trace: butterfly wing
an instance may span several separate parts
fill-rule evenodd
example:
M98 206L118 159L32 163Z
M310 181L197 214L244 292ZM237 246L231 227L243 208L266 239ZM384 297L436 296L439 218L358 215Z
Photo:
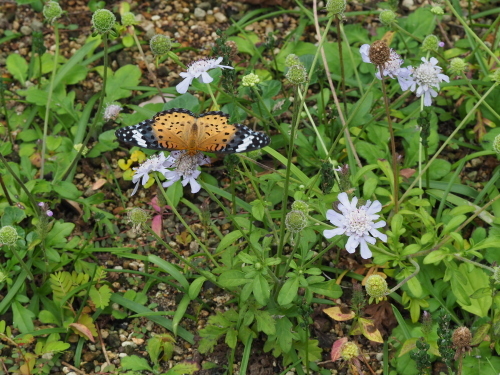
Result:
M173 151L171 150L184 150L188 149L188 141L192 127L196 122L196 115L189 110L178 108L168 110L157 113L152 119L146 120L136 125L124 127L116 131L116 135L119 140L133 145L149 149Z
M197 122L198 131L197 138L198 136L197 148L201 151L219 153L235 153L252 151L267 146L270 142L270 138L265 134L254 131L243 125L239 124L228 124L229 115L219 111L212 111L200 115Z

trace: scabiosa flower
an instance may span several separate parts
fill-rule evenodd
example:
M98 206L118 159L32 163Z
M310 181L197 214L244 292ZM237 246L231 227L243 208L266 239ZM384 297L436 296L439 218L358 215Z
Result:
M121 21L122 25L126 27L138 24L138 21L135 19L135 15L131 12L126 12L121 15Z
M424 96L424 106L432 106L432 97L436 97L438 93L435 89L439 90L439 84L443 81L449 82L449 77L441 73L442 69L441 67L437 66L438 60L432 56L429 61L424 57L420 58L423 62L418 68L412 68L412 81L409 87L411 91L416 92L416 97Z
M362 259L367 259L372 257L372 253L368 247L368 244L375 244L377 237L386 243L388 237L376 229L385 226L385 221L373 222L381 216L377 214L382 208L380 201L368 202L359 208L356 207L358 200L355 196L350 203L347 193L343 192L338 195L339 204L338 209L342 212L339 213L333 210L328 210L326 214L327 219L338 228L330 230L324 230L323 235L328 239L338 235L344 234L349 237L345 247L349 253L354 253L355 249L360 246Z
M185 186L189 183L191 186L191 193L196 193L201 189L201 185L196 180L201 173L197 168L202 165L210 163L210 159L200 152L194 155L190 155L187 151L184 150L180 151L172 151L171 153L164 163L165 168L176 168L173 170L168 170L162 174L170 181L163 183L163 187L167 187L171 185L182 178L181 184Z
M161 153L157 155L154 155L148 159L137 168L133 168L135 173L131 181L136 184L136 185L131 195L132 197L136 192L140 183L144 186L148 182L149 178L149 174L156 171L163 174L168 171L164 165L167 160L164 154Z
M104 112L103 116L106 121L113 120L115 120L118 116L120 112L123 108L120 105L116 104L108 104L105 109Z
M292 233L298 233L302 231L307 225L307 218L305 214L301 211L299 210L291 210L286 216L285 223L287 230L291 232Z
M169 52L171 48L171 41L169 37L165 35L161 34L156 34L151 38L150 43L150 48L154 55L157 56L163 55Z
M498 85L499 83L500 85L500 68L498 69L497 69L490 75L489 76L494 83Z
M301 64L300 60L298 56L294 54L290 54L286 56L285 61L285 65L286 67L290 67L294 65Z
M106 9L98 9L93 13L91 21L93 26L98 34L103 34L110 31L114 26L116 21L116 17L113 13Z
M454 58L450 61L449 72L455 75L460 75L464 73L467 70L468 66L466 62L463 59L459 58Z
M397 16L392 10L386 9L387 10L382 10L379 16L379 20L380 20L382 24L386 25L390 25L391 24L396 20Z
M308 78L306 68L300 62L299 64L290 66L285 76L288 80L291 83L297 85L307 82Z
M343 16L344 12L346 8L346 1L344 0L328 0L326 5L325 7L327 11L329 16L333 16L338 15L341 19Z
M219 57L216 59L207 59L199 60L193 63L188 67L187 72L181 72L179 75L185 79L177 85L176 88L178 93L182 94L186 93L194 78L198 78L201 83L209 83L213 81L213 78L208 74L208 70L216 68L227 69L235 69L230 66L220 65L224 57Z
M382 276L377 274L373 274L366 279L365 287L367 293L370 297L369 302L370 303L374 300L378 302L385 299L388 291L388 286L386 280Z
M411 77L410 79L411 71L409 68L402 68L401 66L404 61L399 55L399 54L392 49L390 49L388 58L384 64L382 64L383 68L383 76L387 76L394 79L395 78L397 79L403 91L406 91L410 86L412 82ZM370 57L371 47L369 44L365 44L360 47L360 51L363 61L369 63L373 63ZM376 76L379 79L381 79L380 70L381 69L377 69Z
M427 36L426 36L422 43L422 49L425 51L429 50L432 51L437 51L439 46L440 42L437 36L431 34Z
M42 11L45 18L48 22L52 24L57 18L61 17L61 16L63 12L61 7L58 2L54 1L49 1L44 4L43 11Z
M0 229L0 244L7 245L15 245L19 236L16 229L12 226L5 226Z

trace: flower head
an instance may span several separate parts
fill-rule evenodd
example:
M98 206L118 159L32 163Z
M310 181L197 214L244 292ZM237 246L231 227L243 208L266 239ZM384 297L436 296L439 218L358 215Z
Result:
M286 229L292 233L297 233L302 231L307 225L307 218L305 214L301 211L299 210L292 210L287 214L285 220Z
M248 87L252 87L260 83L260 79L259 76L253 73L250 73L242 77L242 85Z
M463 59L459 58L453 58L450 62L449 70L452 74L459 75L463 74L466 70L468 66L467 65L467 64Z
M123 108L120 105L116 104L108 104L105 109L104 112L103 116L106 121L113 120L115 120L118 116L120 112Z
M444 11L442 7L438 6L435 6L431 8L431 12L436 15L443 15L444 13Z
M201 189L201 185L196 180L201 173L197 168L202 165L210 163L210 159L200 152L194 155L191 155L184 150L180 151L173 151L169 156L164 163L165 168L176 168L173 170L168 170L162 174L170 181L163 183L164 188L170 186L175 182L182 178L181 184L185 186L189 183L191 186L191 193L196 193Z
M142 225L146 224L146 223L150 216L146 211L140 208L133 208L128 212L127 217L128 215L128 221L132 224L133 228L132 229L136 232L140 232L140 229Z
M440 43L439 38L434 35L430 34L431 35L426 36L422 43L422 49L425 51L429 50L432 51L437 51L440 46L441 41Z
M326 214L327 219L338 228L330 230L324 230L323 235L328 239L338 235L344 234L349 237L346 246L346 250L350 253L354 253L355 249L360 246L362 259L367 259L372 257L372 253L368 247L368 244L375 244L377 237L386 243L388 237L376 229L385 226L385 221L373 222L381 216L377 214L382 208L380 201L368 202L359 208L357 208L358 198L354 197L350 203L347 193L343 192L338 195L339 204L338 209L342 212L339 213L333 210L328 210Z
M412 81L410 77L411 71L407 68L402 68L401 66L404 61L397 52L390 48L389 57L383 65L382 63L383 70L382 75L397 79L403 91L405 91L409 88ZM369 44L365 44L360 47L360 51L363 61L368 63L372 63L371 57L371 47ZM379 79L381 79L380 70L381 69L377 69L376 76Z
M61 17L61 16L63 12L61 7L58 2L54 1L49 1L44 4L43 11L42 11L45 18L49 23L53 23L57 18Z
M395 14L392 10L386 9L384 10L382 10L379 16L379 19L383 25L389 25L393 23L397 17L396 12Z
M388 290L388 286L386 281L381 275L373 274L366 279L365 287L367 293L370 297L370 304L372 300L379 301L384 299Z
M186 93L194 78L198 78L201 83L209 83L213 81L213 78L208 74L208 70L216 68L227 69L235 69L232 67L219 64L223 61L223 57L220 57L216 59L207 59L199 60L193 63L188 67L187 72L181 72L180 76L184 78L176 87L178 93L182 94Z
M122 25L126 27L138 24L138 22L135 18L135 15L131 12L126 12L121 15L121 21Z
M290 82L291 83L297 85L305 83L308 80L307 73L306 69L302 63L301 63L294 65L290 66L285 76Z
M346 0L328 0L326 5L325 7L327 11L329 16L332 16L337 15L342 18L345 10L346 8Z
M131 181L136 184L136 185L131 195L132 197L136 192L140 182L144 186L148 182L149 178L149 174L156 171L163 174L168 171L164 165L167 160L164 154L160 152L160 154L152 156L143 163L137 168L132 168L136 171Z
M161 34L156 34L151 38L150 43L150 48L151 50L155 56L163 55L169 52L171 48L171 41L169 37L165 35Z
M437 92L435 89L439 90L439 84L443 81L449 82L449 77L441 73L442 69L441 67L437 66L438 60L432 56L429 61L426 57L422 57L423 64L416 68L411 68L412 74L412 81L409 86L410 90L416 92L417 97L424 95L424 105L428 106L432 105L432 97L437 97Z
M297 55L293 54L290 54L286 56L285 61L285 66L288 67L299 64L301 63L299 58Z
M53 212L50 210L48 205L44 202L40 202L39 201L38 206L42 208L41 209L47 216L51 217L53 216Z
M341 348L341 356L344 360L348 361L359 356L360 354L359 347L353 342L349 341L345 343L344 343Z
M115 15L107 9L98 9L93 13L91 21L93 26L99 34L103 34L110 31L113 27L115 25L116 19Z
M15 245L19 236L16 229L12 226L7 225L9 226L3 226L0 230L0 244L7 245Z

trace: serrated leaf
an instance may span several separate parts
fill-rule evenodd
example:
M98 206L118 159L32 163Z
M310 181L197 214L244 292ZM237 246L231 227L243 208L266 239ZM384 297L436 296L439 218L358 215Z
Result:
M65 342L59 341L54 341L46 344L43 349L43 353L50 353L50 352L54 353L58 353L63 352L66 350L70 348L70 344Z
M198 364L193 362L186 361L181 363L176 364L173 368L168 371L165 375L191 375L195 373L196 372L201 370L201 368Z
M148 361L144 358L139 357L135 355L130 355L132 356L127 356L122 358L121 361L121 369L127 370L140 371L153 371L153 369L149 366Z
M345 321L353 319L356 315L356 313L355 312L343 307L338 306L334 306L334 307L327 308L322 311L325 313L333 319L337 321Z

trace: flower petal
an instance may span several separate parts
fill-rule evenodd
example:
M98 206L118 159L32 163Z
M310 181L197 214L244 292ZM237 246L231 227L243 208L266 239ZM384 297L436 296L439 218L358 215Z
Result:
M342 230L342 232L339 232L340 227L335 229L329 230L324 230L323 233L324 237L328 239L329 239L337 235L342 234L346 231Z
M350 236L347 242L345 247L346 249L349 253L354 253L356 248L359 244L360 242L356 237L352 236Z
M190 84L191 85L193 78L194 77L191 76L187 77L176 86L176 89L178 93L182 94L186 93L189 88Z
M360 243L360 249L361 257L364 259L368 259L372 257L373 255L371 251L368 246L364 240L361 240Z
M199 78L198 78L201 83L210 83L214 80L213 79L207 72L202 72Z
M369 44L365 44L360 47L360 52L363 62L370 63L371 63L369 56L370 45Z

